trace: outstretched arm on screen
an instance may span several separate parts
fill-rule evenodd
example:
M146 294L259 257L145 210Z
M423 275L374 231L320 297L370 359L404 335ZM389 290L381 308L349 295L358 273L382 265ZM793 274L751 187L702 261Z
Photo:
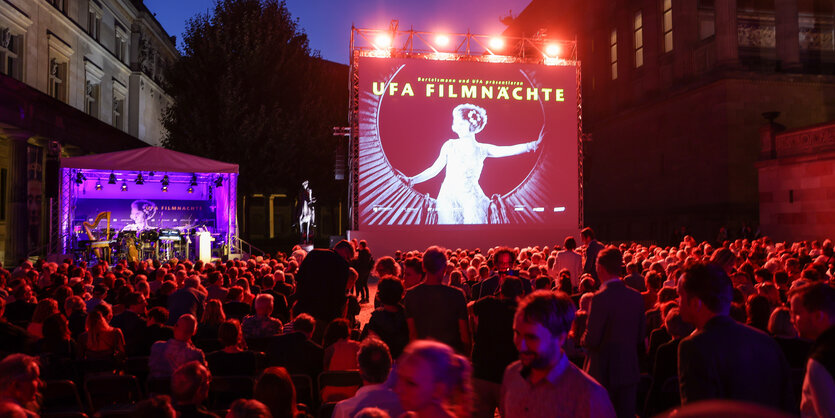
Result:
M435 177L445 166L447 162L448 147L448 141L442 147L439 155L435 162L427 169L417 175L412 177L404 176L404 180L409 187L413 186L416 184L421 183Z
M502 157L512 156L534 151L540 147L543 136L541 133L537 140L525 143L507 146L500 146L488 144L485 146L487 150L487 156L495 158Z

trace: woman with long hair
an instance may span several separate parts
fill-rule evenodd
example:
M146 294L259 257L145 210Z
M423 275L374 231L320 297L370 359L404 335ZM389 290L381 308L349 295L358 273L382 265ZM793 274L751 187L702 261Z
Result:
M33 313L31 321L27 327L27 332L37 339L43 338L42 327L43 329L43 324L47 317L60 312L59 310L58 303L55 299L50 298L46 298L39 301Z
M408 345L398 360L396 390L404 410L416 413L420 418L447 417L467 417L471 414L472 393L470 380L472 368L468 360L462 356L457 354L448 345L433 341L419 340Z
M449 139L444 143L436 160L429 168L414 176L408 177L400 174L409 187L433 178L445 169L445 176L436 200L436 207L439 224L488 224L488 210L491 200L484 193L479 182L485 159L489 157L505 157L517 155L536 150L542 142L542 135L534 141L507 146L478 143L474 136L485 128L487 121L487 114L484 108L471 104L460 104L452 110L453 121L451 129L459 138Z
M226 316L220 300L216 299L207 301L194 338L196 340L214 340L218 338L218 330L220 325L226 320Z
M81 346L81 354L83 359L92 360L120 360L124 358L125 354L125 346L124 337L120 329L116 328L110 326L102 312L96 309L88 314L86 322L86 329L88 330L79 337L79 342Z
M257 400L266 405L270 410L274 418L295 418L298 414L296 403L296 391L290 375L284 367L269 367L263 371L256 381L253 399Z

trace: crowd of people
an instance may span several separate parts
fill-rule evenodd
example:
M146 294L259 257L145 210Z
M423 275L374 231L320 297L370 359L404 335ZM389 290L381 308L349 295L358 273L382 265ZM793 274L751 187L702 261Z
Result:
M76 382L89 401L77 413L98 413L118 407L141 416L212 417L286 417L309 416L358 417L532 416L611 417L651 416L675 408L693 408L706 416L746 405L739 414L835 416L835 256L831 240L777 244L766 237L709 244L685 235L678 246L665 247L632 243L603 245L589 227L580 232L581 245L571 236L553 247L448 249L439 247L401 252L375 260L366 242L340 241L333 249L293 250L290 254L210 263L173 260L87 264L79 263L23 262L11 271L0 268L0 416L30 416L55 413L48 388L56 382ZM97 407L108 395L90 382L104 378L134 378L141 384L140 395L121 404ZM363 304L374 304L368 322L357 318ZM375 292L368 292L368 277L380 278Z

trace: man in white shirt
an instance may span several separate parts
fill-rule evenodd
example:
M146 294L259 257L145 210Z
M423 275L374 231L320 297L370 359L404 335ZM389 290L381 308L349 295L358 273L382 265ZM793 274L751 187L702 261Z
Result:
M800 337L814 341L810 353L802 389L801 408L801 417L835 417L835 357L835 289L822 282L805 285L792 289L789 295L791 307L792 319Z
M357 358L361 377L363 381L363 385L354 396L336 404L331 418L347 418L352 417L361 410L367 407L375 407L388 412L389 416L395 417L400 416L403 412L398 396L389 388L385 384L391 368L391 359L389 348L381 341L375 338L367 338L362 344L358 353Z
M564 244L565 250L557 252L557 261L555 264L553 271L557 273L563 269L568 269L573 289L578 289L580 280L580 276L582 272L582 256L574 251L577 246L575 239L570 236L565 239ZM552 276L556 278L556 275Z

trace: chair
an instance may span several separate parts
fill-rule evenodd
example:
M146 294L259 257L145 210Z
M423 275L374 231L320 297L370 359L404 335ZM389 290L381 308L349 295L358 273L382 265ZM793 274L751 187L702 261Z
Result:
M53 415L60 414L84 413L85 409L77 388L74 382L70 380L47 380L41 390L41 411L44 415L49 414Z
M267 352L271 341L274 337L263 337L257 338L251 337L246 339L247 349L258 352Z
M206 339L193 340L194 346L200 349L205 353L209 353L223 349L223 347L221 343L218 339L214 338L204 338Z
M125 373L135 376L139 382L145 382L150 372L149 365L149 356L133 356L131 357L126 357L123 369Z
M352 397L363 383L358 371L353 370L349 371L325 371L318 375L318 384L321 403L335 402Z
M311 410L314 408L315 402L314 392L312 379L308 375L294 374L290 376L296 391L297 399L297 403L302 403L308 406Z
M322 405L319 409L317 416L319 418L328 418L332 417L334 409L335 409L336 402L327 402Z
M249 399L253 397L255 383L253 377L249 376L218 376L212 378L209 388L209 408L213 410L220 409L228 409L232 402L238 399L243 398Z
M84 386L87 398L88 405L92 411L99 411L106 407L108 411L130 409L137 402L142 399L139 384L135 376L128 375L112 375L96 375L85 377Z

